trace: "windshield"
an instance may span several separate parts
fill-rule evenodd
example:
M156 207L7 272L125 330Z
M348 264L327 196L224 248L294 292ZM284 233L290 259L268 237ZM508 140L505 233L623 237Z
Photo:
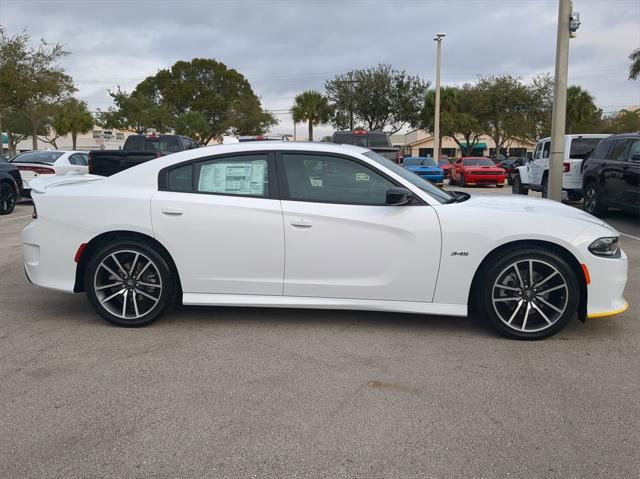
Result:
M430 167L434 167L437 166L434 159L432 158L424 158L422 161L422 166Z
M384 167L390 170L409 182L427 193L436 200L441 203L444 203L452 199L451 195L445 191L437 187L430 182L413 173L394 162L372 151L367 151L364 155Z
M351 132L346 132L344 133L335 133L333 139L333 143L354 145L367 148L372 147L390 147L390 143L386 134L381 132L366 132L362 134L355 134Z
M29 163L48 163L53 164L61 155L62 157L63 152L51 151L43 151L41 152L29 152L20 154L15 157L11 160L12 162Z
M574 159L584 159L590 156L593 151L602 138L585 138L579 137L572 139L571 144L569 158Z
M483 158L473 158L471 159L464 159L463 161L463 165L466 166L495 166L495 164L492 160Z

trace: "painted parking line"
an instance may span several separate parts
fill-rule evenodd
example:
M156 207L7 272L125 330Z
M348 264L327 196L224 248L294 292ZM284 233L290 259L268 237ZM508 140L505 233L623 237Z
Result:
M13 221L19 219L31 217L33 216L30 214L28 215L24 215L2 220L0 220L0 223L3 223Z
M635 240L638 241L640 241L640 237L639 237L632 235L626 233L620 232L621 235Z

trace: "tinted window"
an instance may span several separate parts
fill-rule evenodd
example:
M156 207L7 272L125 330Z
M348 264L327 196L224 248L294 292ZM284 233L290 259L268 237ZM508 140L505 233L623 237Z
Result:
M362 134L355 134L351 132L346 132L344 133L335 133L333 139L333 143L354 145L367 148L372 147L389 147L390 145L387 135L381 132L366 132Z
M443 203L453 198L450 194L432 184L432 183L409 171L392 161L375 152L367 152L363 155L391 171L418 188L430 194L433 198L441 203Z
M488 159L479 158L476 158L472 159L464 159L463 161L463 165L466 166L495 166L495 164L492 160Z
M144 143L145 137L141 135L131 135L126 139L124 147L128 150L144 150Z
M633 141L633 142L630 147L628 158L630 160L636 157L640 156L640 139L636 139L631 141Z
M534 159L538 159L541 151L541 145L539 142L536 146L533 156Z
M195 167L196 191L203 193L264 197L268 197L268 171L267 154L255 154L210 160L197 163Z
M437 166L435 160L432 158L426 158L422 160L422 166L433 167Z
M608 156L612 160L624 161L627 159L628 155L629 148L631 144L632 140L630 139L621 139L616 141Z
M606 140L601 140L591 156L592 158L597 159L606 159L609 151L615 140L608 139L604 139Z
M33 163L46 163L53 164L61 155L62 157L63 152L47 151L41 152L29 152L18 155L11 160L12 162Z
M390 181L363 164L348 159L329 156L306 154L291 154L283 153L282 157L286 174L289 191L291 199L332 203L366 204L385 205L387 190L395 185Z
M191 162L189 164L177 167L169 171L167 178L167 188L169 191L184 192L189 192L193 191L192 181L193 175L193 168Z
M422 162L422 158L404 158L403 163L405 167L409 167L420 166Z
M600 138L573 138L571 142L569 158L576 159L584 159L590 156L600 141Z

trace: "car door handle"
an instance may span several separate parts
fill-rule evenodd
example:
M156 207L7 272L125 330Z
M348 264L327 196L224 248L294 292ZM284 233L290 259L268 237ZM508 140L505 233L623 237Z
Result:
M291 220L290 223L292 226L300 228L309 228L312 226L312 222L310 220L302 218L296 218L298 219Z
M163 207L161 210L162 213L168 216L179 216L183 214L183 210L181 208L173 207Z

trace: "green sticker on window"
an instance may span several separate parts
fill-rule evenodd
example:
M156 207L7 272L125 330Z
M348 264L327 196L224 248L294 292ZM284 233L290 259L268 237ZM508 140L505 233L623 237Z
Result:
M369 175L365 173L356 173L356 181L369 181L370 179Z

